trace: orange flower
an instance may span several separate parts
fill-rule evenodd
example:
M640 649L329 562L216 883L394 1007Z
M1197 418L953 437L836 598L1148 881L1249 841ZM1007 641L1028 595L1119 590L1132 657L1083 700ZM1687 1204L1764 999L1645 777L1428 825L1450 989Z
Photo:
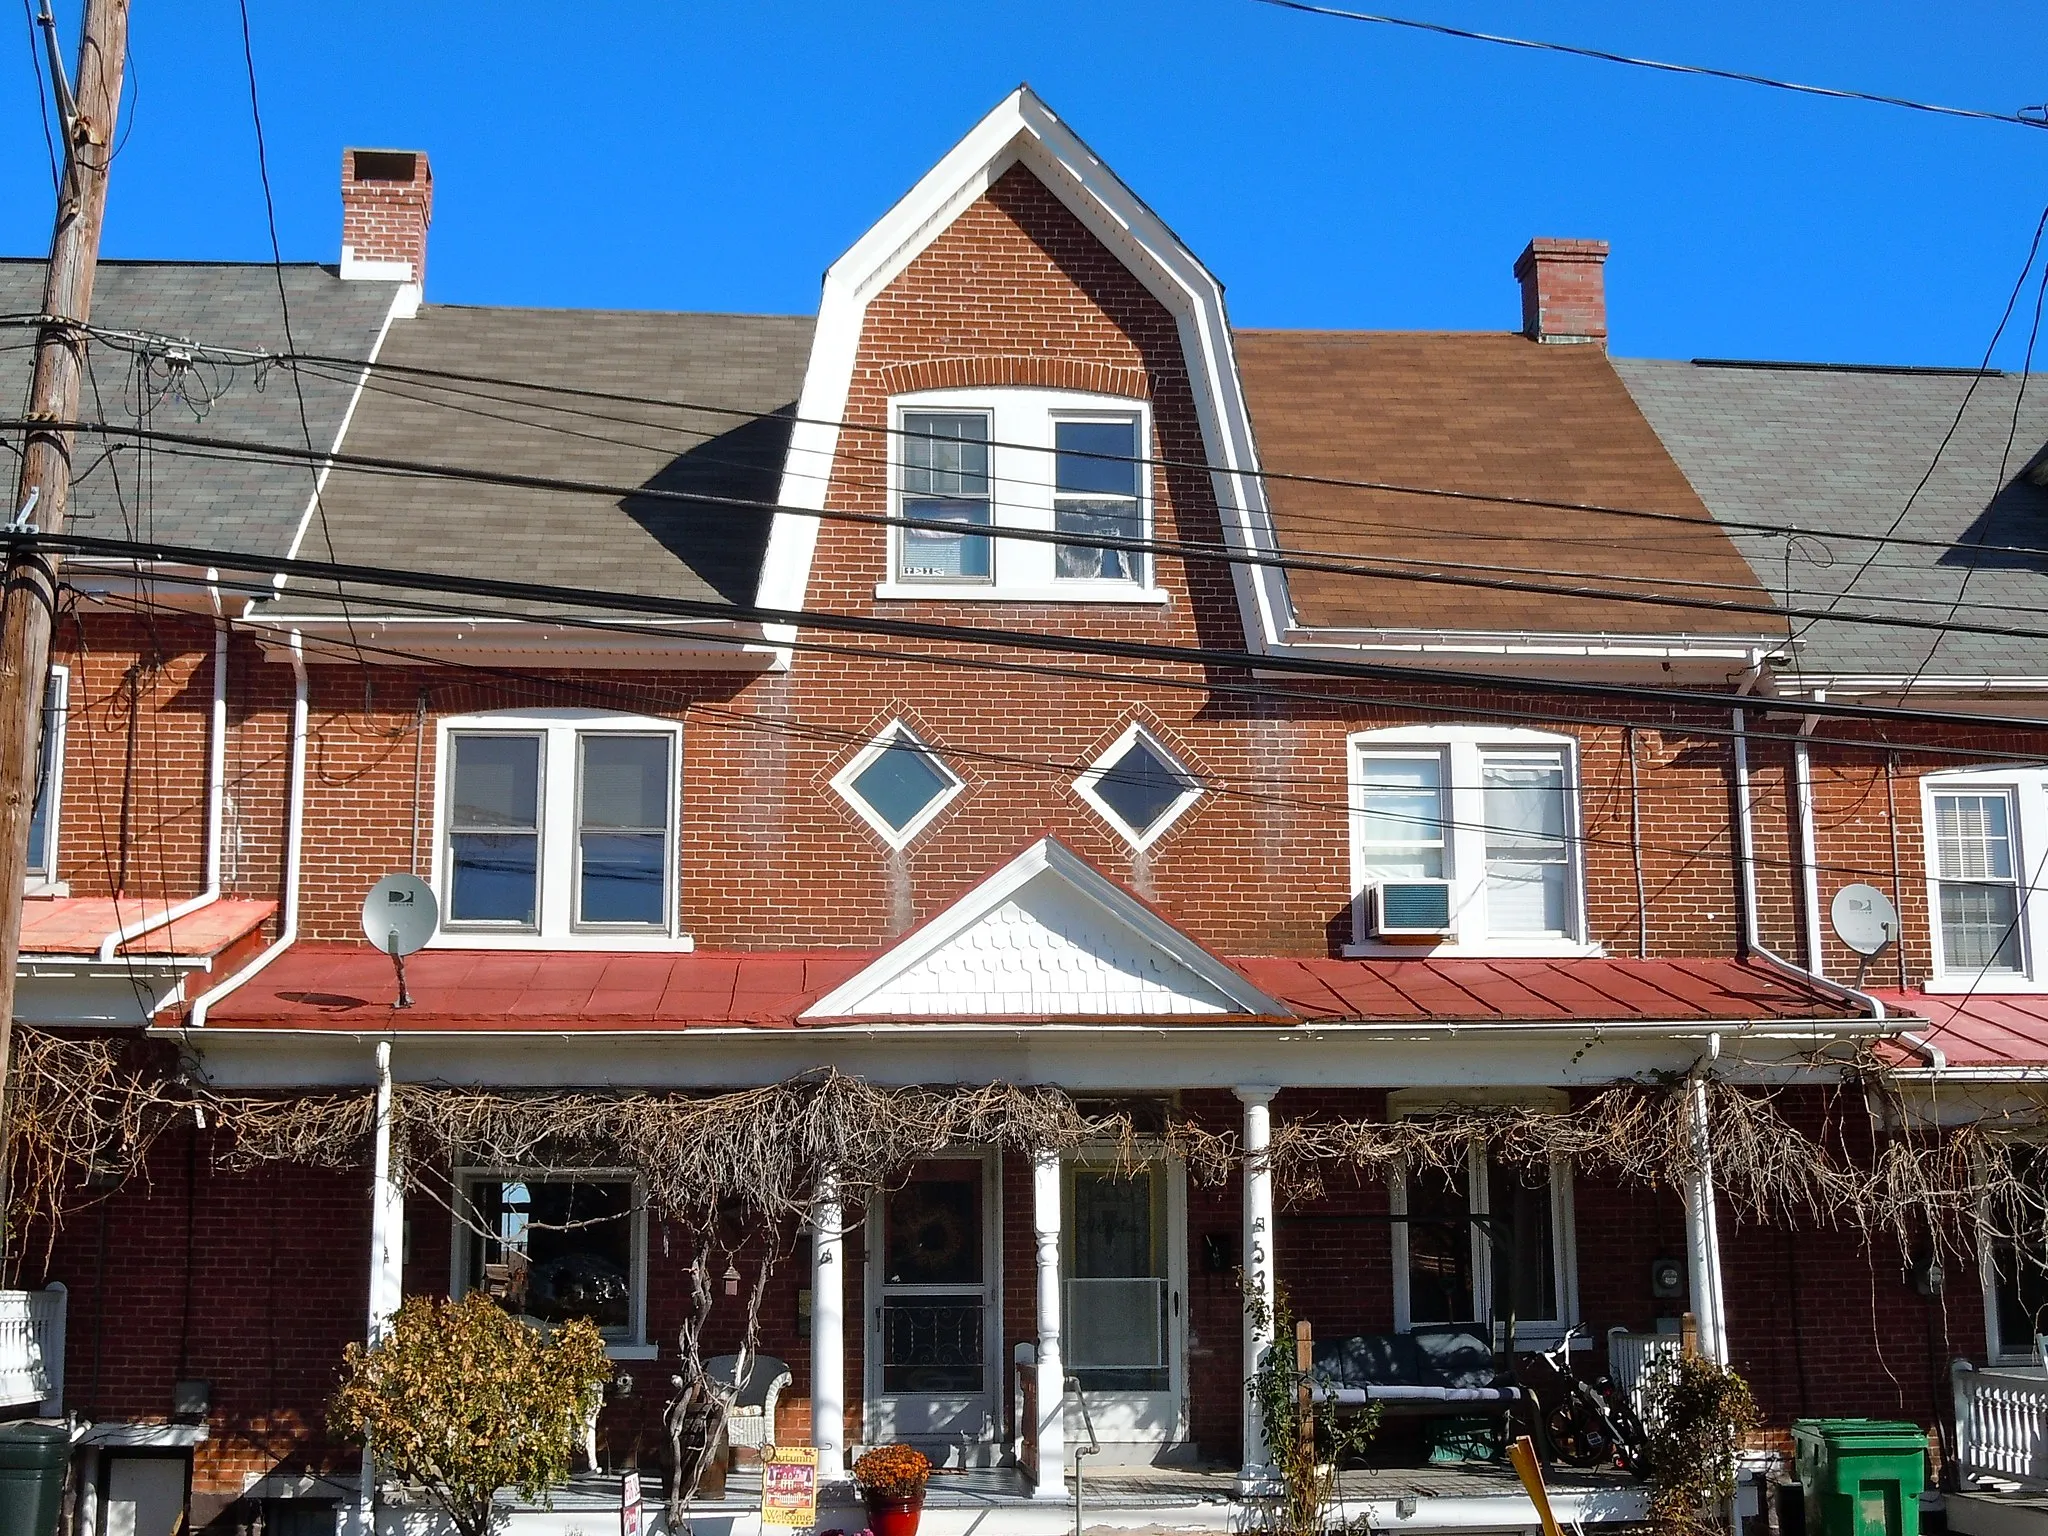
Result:
M858 1458L853 1469L854 1480L864 1493L880 1498L906 1499L918 1497L926 1486L931 1468L930 1461L920 1452L909 1445L891 1444L871 1449Z

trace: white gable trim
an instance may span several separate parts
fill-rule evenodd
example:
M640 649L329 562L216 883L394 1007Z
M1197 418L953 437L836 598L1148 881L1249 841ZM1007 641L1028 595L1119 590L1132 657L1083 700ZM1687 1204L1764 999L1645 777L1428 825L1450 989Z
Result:
M1036 880L1057 881L1062 895L1128 932L1148 953L1188 976L1191 1008L1149 1007L1144 1011L1293 1017L1291 1010L1269 996L1050 837L1033 845L943 912L817 1002L801 1016L805 1020L850 1018L872 1013L941 1012L947 1018L990 1017L1048 1012L1035 1006L1015 1007L1008 998L977 990L963 992L942 1009L904 1008L898 1000L882 1001L900 981L987 922L998 919L1002 908Z
M1028 88L1021 85L981 121L826 273L812 349L777 498L782 510L774 517L758 595L760 606L793 610L804 607L820 521L803 513L823 509L868 304L1008 169L1023 163L1176 317L1226 540L1234 550L1272 552L1276 543L1238 373L1221 285L1161 220ZM1277 567L1237 564L1232 570L1248 648L1258 653L1275 647L1291 613L1283 574ZM792 627L771 628L768 638L786 646L795 637Z

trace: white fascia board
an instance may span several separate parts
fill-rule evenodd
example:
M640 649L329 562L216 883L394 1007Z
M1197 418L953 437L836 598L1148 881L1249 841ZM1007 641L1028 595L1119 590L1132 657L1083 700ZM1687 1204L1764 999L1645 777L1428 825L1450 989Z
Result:
M1241 975L1052 838L1041 839L801 1014L803 1020L846 1018L858 1014L871 996L982 921L1033 879L1049 873L1079 895L1137 933L1141 939L1224 995L1243 1013L1263 1017L1293 1017L1292 1010L1262 992Z
M826 1066L883 1086L1008 1083L1054 1085L1078 1092L1147 1091L1260 1085L1329 1088L1457 1087L1461 1088L1610 1087L1618 1080L1685 1072L1701 1058L1709 1032L1723 1035L1722 1075L1732 1081L1773 1086L1836 1081L1838 1072L1812 1066L1813 1033L1738 1034L1732 1025L1634 1036L1584 1025L1575 1032L1374 1031L1311 1025L1080 1024L853 1026L618 1032L522 1032L263 1029L168 1026L147 1033L176 1041L199 1059L210 1084L224 1089L363 1085L374 1081L374 1045L394 1040L395 1071L405 1081L508 1087L719 1089L780 1082Z
M1679 635L1513 631L1476 631L1321 627L1289 629L1284 637L1288 654L1342 659L1382 654L1404 657L1460 656L1544 662L1560 659L1667 661L1733 663L1745 668L1759 664L1767 653L1769 643L1744 637L1705 639Z
M1942 709L1945 705L1944 695L1958 696L1953 708L1973 707L1981 696L2007 694L2022 696L2048 694L2048 676L2019 674L1919 675L1860 673L1825 673L1802 669L1797 674L1779 673L1773 678L1779 695L1791 700L1823 691L1831 697L1910 693L1917 708ZM2027 707L2048 713L2048 704L2030 699Z
M1021 86L998 105L827 271L809 361L777 499L780 506L772 525L757 600L761 606L795 610L804 606L819 529L816 513L823 508L867 308L871 301L1009 168L1023 163L1175 316L1227 540L1233 548L1270 553L1277 548L1237 369L1221 285L1167 226L1027 87ZM1271 649L1291 615L1283 574L1275 567L1238 564L1233 574L1248 648ZM778 625L769 637L787 645L795 631Z

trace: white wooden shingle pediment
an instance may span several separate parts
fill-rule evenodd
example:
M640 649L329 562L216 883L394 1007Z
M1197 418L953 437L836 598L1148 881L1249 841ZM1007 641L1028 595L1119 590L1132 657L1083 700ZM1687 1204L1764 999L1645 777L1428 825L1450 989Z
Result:
M863 1017L1029 1017L1288 1016L1290 1011L1058 842L1041 840L805 1011L805 1020Z

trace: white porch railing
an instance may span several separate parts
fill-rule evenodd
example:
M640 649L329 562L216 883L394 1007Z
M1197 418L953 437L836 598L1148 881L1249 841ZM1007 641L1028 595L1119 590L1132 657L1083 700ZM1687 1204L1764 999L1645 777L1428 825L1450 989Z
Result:
M67 1295L63 1284L54 1284L44 1291L0 1290L0 1404L15 1405L36 1402L39 1414L50 1418L63 1412L64 1349Z
M1651 1363L1660 1356L1676 1356L1682 1347L1682 1336L1674 1333L1633 1334L1617 1328L1609 1331L1607 1338L1609 1376L1616 1386L1626 1393L1638 1418L1647 1427L1651 1418L1645 1389Z
M1976 1368L1960 1360L1952 1371L1956 1420L1956 1459L1959 1478L1964 1487L1988 1480L2048 1491L2048 1372L2038 1367Z

